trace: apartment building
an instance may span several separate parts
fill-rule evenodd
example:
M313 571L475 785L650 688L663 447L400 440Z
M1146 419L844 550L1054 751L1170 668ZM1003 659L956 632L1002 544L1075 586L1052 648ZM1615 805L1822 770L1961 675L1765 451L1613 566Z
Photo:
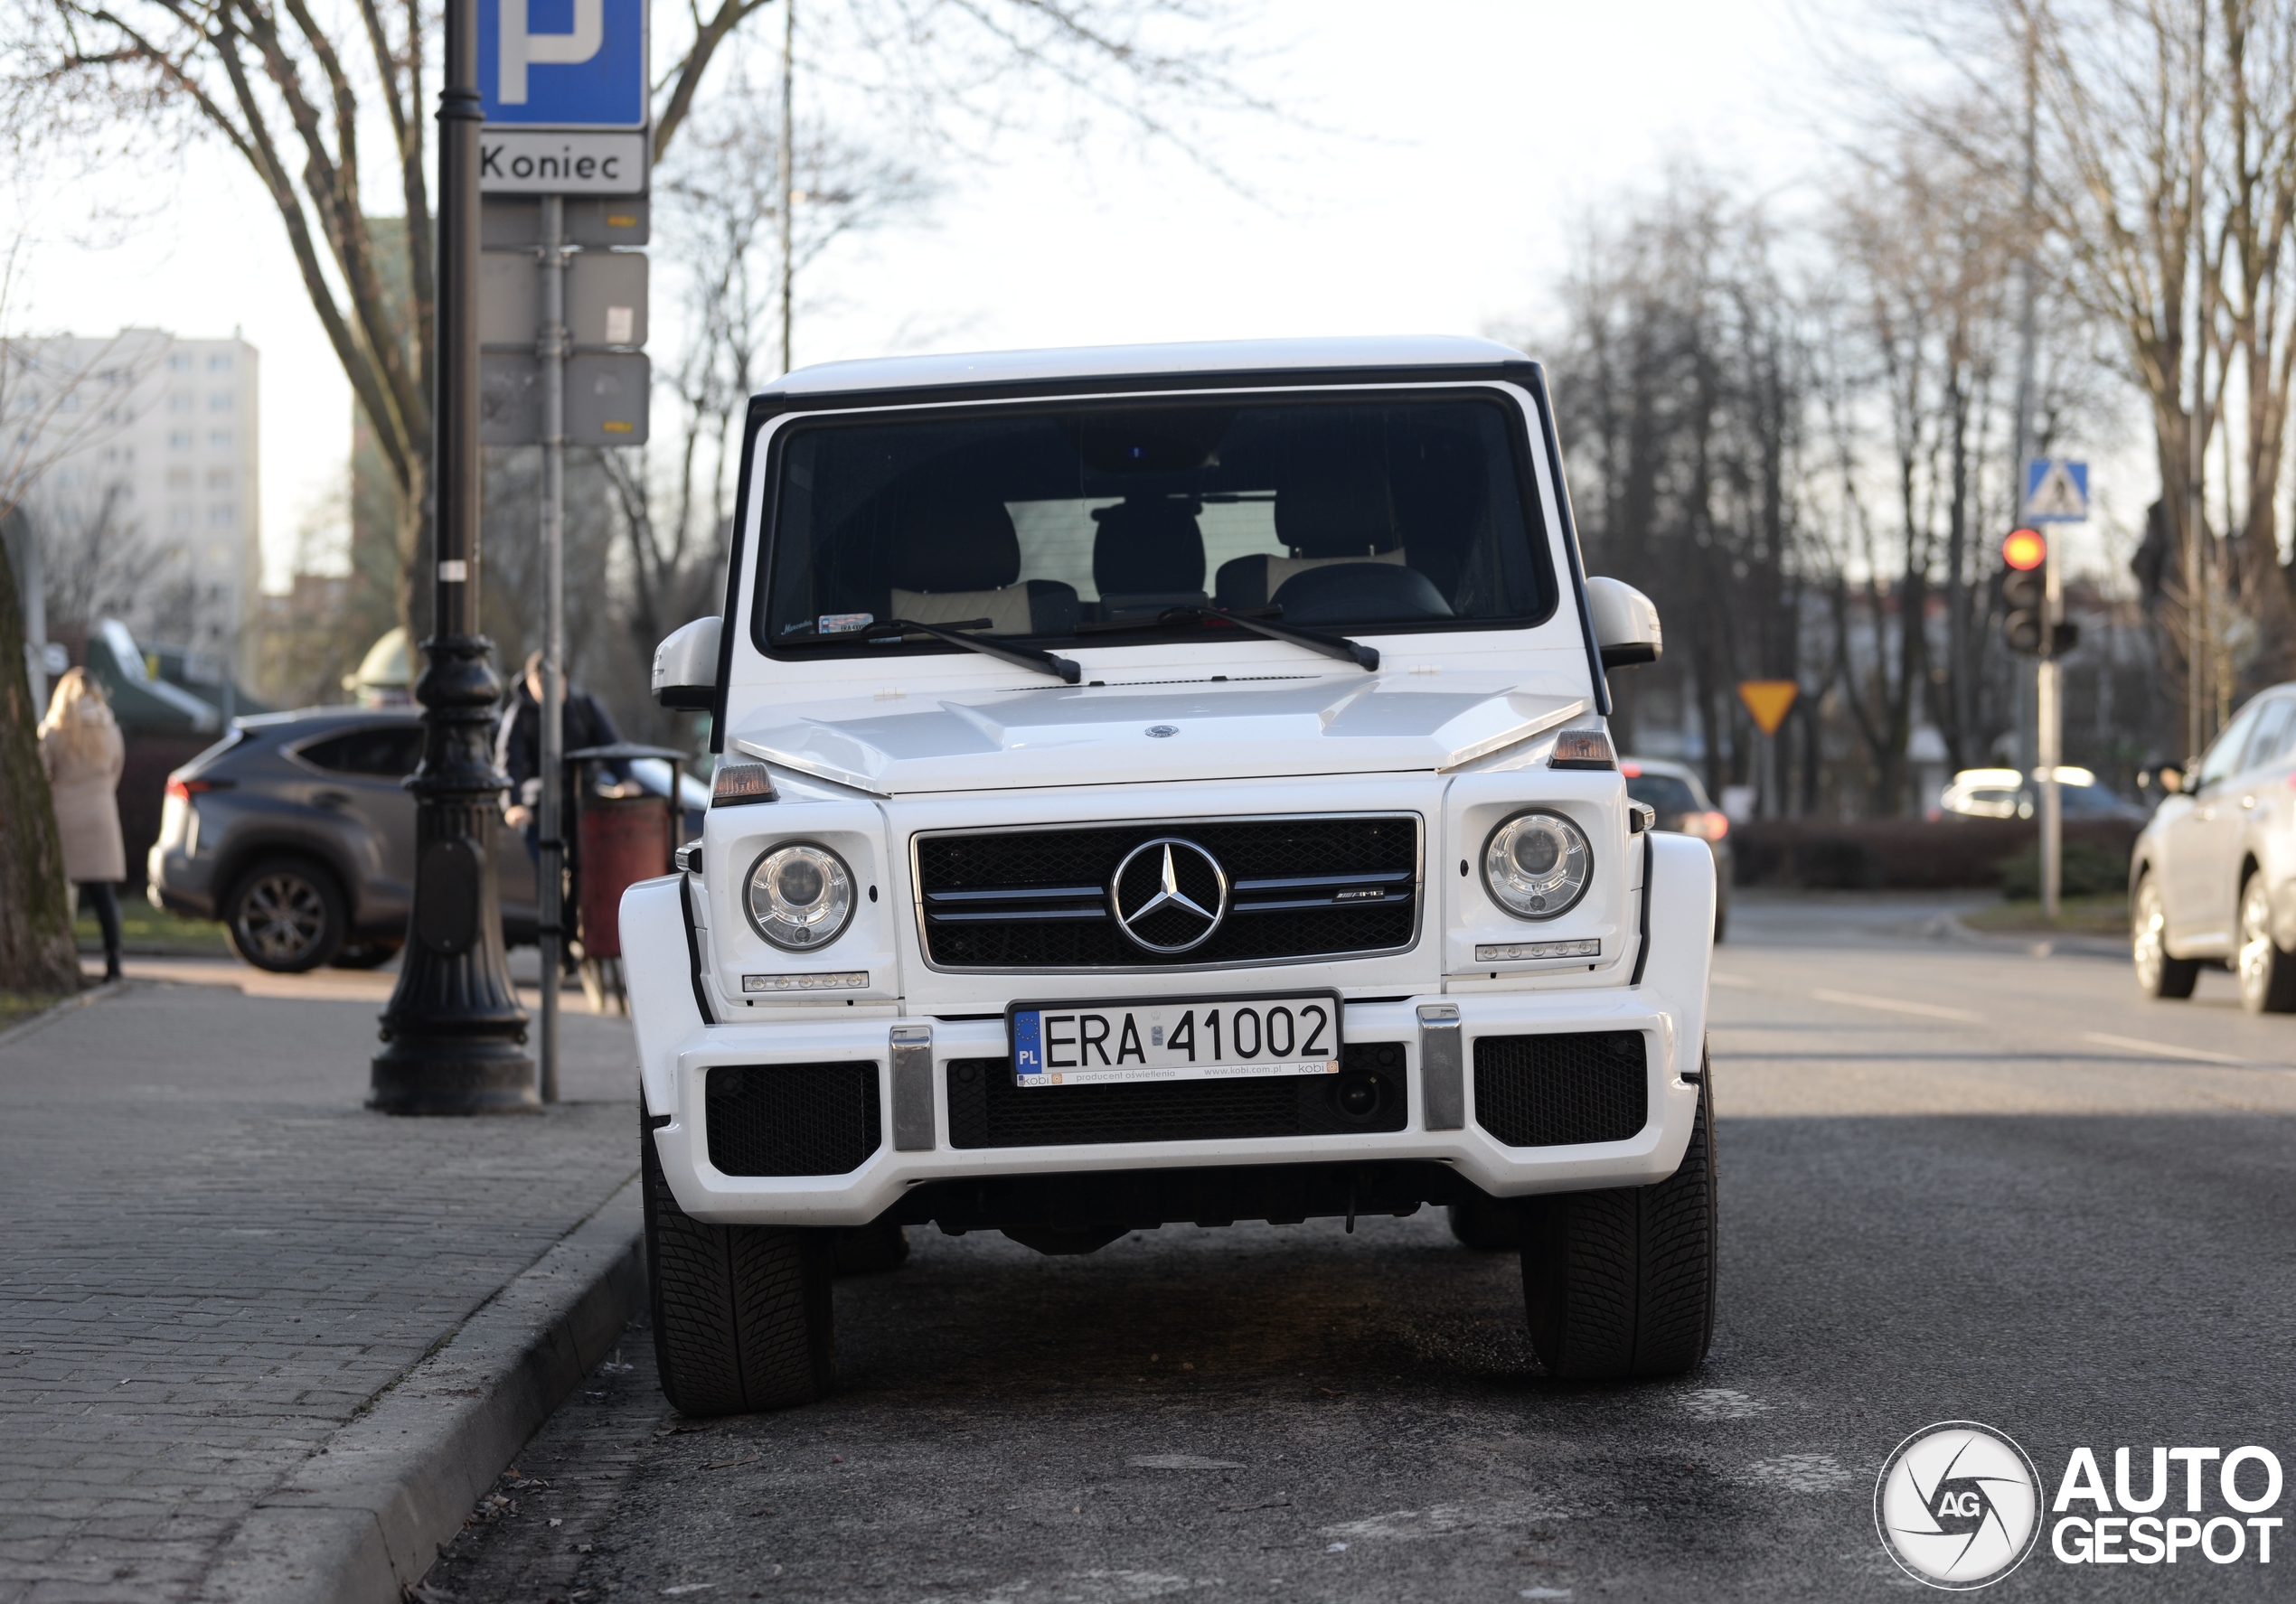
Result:
M128 328L110 336L55 336L0 344L0 406L6 409L8 458L24 481L14 488L39 543L52 629L90 628L104 616L121 617L147 643L183 646L219 669L241 658L241 624L251 616L261 576L259 457L259 352L242 338L188 339L161 330Z

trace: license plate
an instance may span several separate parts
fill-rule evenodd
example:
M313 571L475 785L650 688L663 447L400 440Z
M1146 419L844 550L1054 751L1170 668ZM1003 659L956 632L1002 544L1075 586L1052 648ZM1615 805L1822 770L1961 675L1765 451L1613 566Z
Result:
M1016 1083L1030 1087L1118 1083L1338 1074L1341 1055L1341 1003L1335 991L1224 999L1154 999L1118 1003L1015 1003L1007 1016Z

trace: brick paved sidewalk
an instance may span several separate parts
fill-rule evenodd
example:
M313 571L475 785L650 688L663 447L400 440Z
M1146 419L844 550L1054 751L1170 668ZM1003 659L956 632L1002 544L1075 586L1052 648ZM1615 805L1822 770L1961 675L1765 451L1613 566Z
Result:
M375 1002L132 980L121 992L71 1011L0 1046L0 1601L185 1599L255 1500L279 1486L359 1409L614 1193L635 1170L634 1047L626 1021L567 1015L566 1084L571 1100L540 1118L402 1121L362 1111L375 1035Z

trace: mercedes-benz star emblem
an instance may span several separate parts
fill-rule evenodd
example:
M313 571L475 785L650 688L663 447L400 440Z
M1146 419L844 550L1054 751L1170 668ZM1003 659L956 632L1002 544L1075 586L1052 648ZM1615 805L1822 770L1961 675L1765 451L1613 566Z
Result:
M1229 907L1229 881L1212 854L1192 841L1179 838L1157 838L1134 848L1119 864L1110 882L1111 905L1119 927L1135 945L1158 955L1177 955L1200 946L1218 931Z

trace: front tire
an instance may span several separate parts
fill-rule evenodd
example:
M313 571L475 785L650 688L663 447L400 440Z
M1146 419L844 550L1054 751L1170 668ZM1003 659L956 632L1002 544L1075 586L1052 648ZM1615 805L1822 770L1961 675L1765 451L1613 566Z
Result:
M2296 1013L2296 955L2280 948L2272 933L2272 912L2268 886L2262 871L2252 874L2243 887L2240 908L2240 944L2237 964L2239 991L2244 1008L2250 1013Z
M1560 1381L1654 1379L1685 1374L1701 1364L1711 1342L1718 1263L1715 1154L1707 1087L1702 1083L1689 1143L1676 1174L1656 1185L1552 1196L1529 1200L1522 1212L1522 1272L1532 1347L1548 1372Z
M2156 999L2183 999L2192 997L2200 968L2199 961L2174 959L2167 952L2165 907L2155 876L2149 871L2140 880L2131 901L2131 947L2137 986L2142 995Z
M705 1417L785 1409L817 1401L832 1390L835 1377L829 1233L787 1227L710 1225L693 1219L680 1208L665 1180L652 1129L641 1123L646 1252L654 1336L662 1389L673 1406L688 1416Z

